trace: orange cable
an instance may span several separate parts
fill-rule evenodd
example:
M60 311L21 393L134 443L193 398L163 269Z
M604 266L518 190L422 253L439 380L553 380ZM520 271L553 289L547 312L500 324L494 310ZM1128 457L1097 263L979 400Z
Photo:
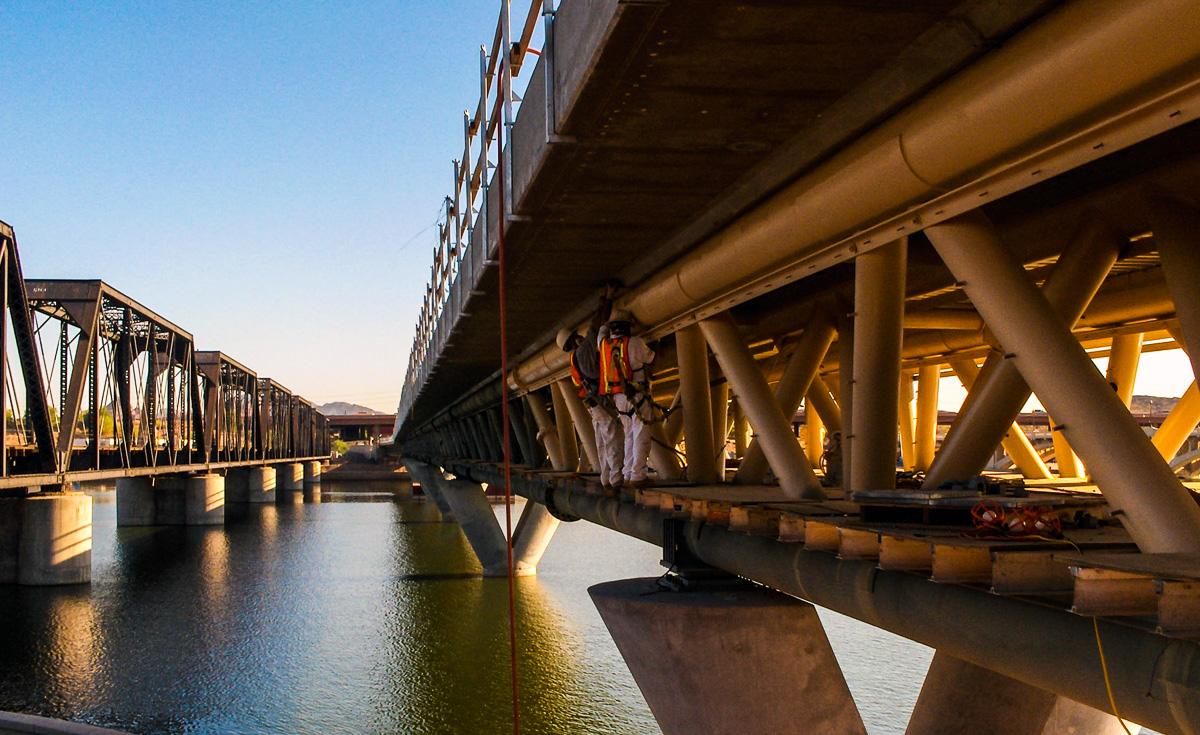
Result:
M513 719L513 735L520 734L515 601L512 518L511 465L511 446L507 380L508 364L506 306L506 279L504 237L505 214L504 207L504 171L503 150L501 146L497 171L499 190L497 259L498 263L500 324L501 381L504 469L508 602ZM498 113L502 96L498 94L496 108ZM503 141L502 133L499 137Z

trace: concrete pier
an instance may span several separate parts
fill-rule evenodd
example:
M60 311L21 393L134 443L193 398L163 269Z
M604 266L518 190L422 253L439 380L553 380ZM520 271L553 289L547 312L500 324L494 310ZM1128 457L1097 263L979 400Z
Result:
M250 487L250 468L230 468L225 475L225 503L249 503Z
M0 582L13 581L23 585L40 586L90 583L91 571L92 525L92 498L81 493L52 492L34 495L19 499L15 504L5 500L5 514L9 520L0 523L11 531L13 508L19 508L20 515L15 560L16 580L0 578ZM0 569L12 569L14 565L11 560L0 562ZM11 547L6 543L4 551L11 554Z
M302 463L285 463L277 466L277 490L294 491L302 491L304 480L304 467Z
M222 525L224 521L225 491L225 478L215 474L204 474L186 478L184 512L186 525Z
M438 469L414 460L405 460L404 463L410 475L420 485L425 496L433 501L439 512L443 522L455 522L454 512L442 494L433 473L441 473Z
M214 474L198 475L172 475L152 477L132 477L118 478L116 488L117 526L204 525L220 525L224 523L225 478Z
M659 589L652 578L613 581L588 588L592 599L664 734L693 735L759 732L784 734L847 735L866 731L813 605L766 589L740 585L676 593Z
M255 467L248 470L248 500L252 503L274 503L276 498L277 471L274 467Z
M303 481L305 485L315 484L320 482L322 472L321 461L307 461L302 463Z
M967 662L939 651L934 656L905 735L958 735L965 732L974 735L1123 735L1125 729L1115 716ZM1138 725L1132 725L1129 730L1138 731Z
M492 506L480 484L464 479L447 479L443 477L437 484L483 568L483 576L507 576L507 542L494 514ZM530 569L526 574L533 573Z

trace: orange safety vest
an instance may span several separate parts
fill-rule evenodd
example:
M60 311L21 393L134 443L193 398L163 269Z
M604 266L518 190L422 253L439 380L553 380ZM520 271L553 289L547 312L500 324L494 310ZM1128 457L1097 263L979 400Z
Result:
M575 354L572 352L569 357L569 362L571 378L574 385L579 388L579 398L587 398L588 394L584 383L584 379L577 367L576 363Z
M624 392L622 381L632 380L633 372L628 359L627 346L630 338L626 336L617 338L607 338L602 341L600 347L600 387L599 391L601 395L611 395Z

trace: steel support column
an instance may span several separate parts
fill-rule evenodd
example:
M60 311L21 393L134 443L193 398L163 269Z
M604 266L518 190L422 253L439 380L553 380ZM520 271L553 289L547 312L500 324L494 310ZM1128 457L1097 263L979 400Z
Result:
M903 467L907 472L915 469L917 464L915 440L915 430L913 410L913 376L906 372L901 375L899 387L898 415L901 455Z
M561 456L564 465L563 470L568 471L577 471L579 467L579 458L578 445L572 423L572 418L561 388L556 384L551 386L551 393L555 428L557 432Z
M568 409L571 420L592 471L598 472L600 467L600 461L598 452L594 426L587 408L578 394L578 390L569 379L563 379L556 384L562 399Z
M1152 438L1152 442L1167 462L1173 459L1200 421L1200 391L1197 387L1197 383L1193 381L1176 405L1166 417Z
M901 357L907 254L907 238L901 238L855 259L855 312L853 364L852 447L850 469L847 488L851 490L882 490L895 488L899 377Z
M948 435L925 480L924 487L930 489L947 480L968 478L981 472L1029 398L1031 385L1013 358L1016 354L1014 347L1000 339L1008 352L990 354L973 388L974 396L971 404L962 410L953 431ZM1070 331L1104 280L1127 241L1123 236L1102 222L1088 220L1072 237L1038 295L1038 304L1048 304L1056 328L1061 327L1075 347L1082 350ZM988 235L994 241L992 257L1012 261L1012 257L995 235L983 214L968 214L957 219ZM943 224L926 231L939 233L965 230L953 224ZM995 303L993 318L1004 318L1011 310ZM1021 271L1023 285L1029 281L1019 263L1014 266ZM1038 369L1027 359L1022 361L1028 370ZM1066 420L1050 409L1051 414L1060 422ZM982 290L978 277L972 288ZM987 314L976 304L986 323ZM1019 339L1019 332L1009 336ZM969 287L966 292L975 300ZM1099 376L1093 365L1091 372Z
M725 482L725 464L729 425L728 420L730 391L728 382L722 382L710 387L710 402L712 414L714 458L714 471L719 482Z
M917 410L914 444L915 452L915 470L926 473L932 464L936 448L938 409L938 400L940 388L941 365L926 365L919 368L918 375Z
M699 322L700 326L735 394L742 406L785 496L791 498L825 498L820 483L792 431L790 422L773 396L768 384L728 313Z
M816 377L821 364L833 341L835 333L833 312L827 305L823 305L814 312L794 349L774 390L774 398L789 421L797 410ZM767 468L766 460L759 442L753 440L747 449L733 482L740 484L761 484Z
M1050 479L1052 475L1021 427L1014 421L1001 440L1001 444L1024 478ZM968 392L968 401L972 401L971 392L982 372L972 359L951 360L951 367L959 381ZM968 403L964 402L959 414L969 413ZM1073 451L1070 456L1074 458Z
M1106 374L1106 378L1128 409L1131 403L1144 335L1138 332L1137 334L1116 335L1112 339Z
M1008 351L1014 364L1051 414L1064 423L1062 429L1073 446L1143 552L1200 553L1200 509L1109 386L1059 315L1000 241L984 214L973 212L926 229L926 234L999 341Z
M563 455L559 442L558 432L550 418L548 409L542 395L535 391L531 391L525 395L526 407L536 423L538 429L537 437L545 447L553 468L558 471L567 471L567 464Z
M689 481L696 484L711 484L717 481L713 460L714 455L711 400L708 355L708 350L704 335L699 325L692 324L676 332L676 344L680 378L680 392L683 409L683 422L686 460Z
M1192 364L1194 377L1200 380L1200 289L1196 288L1200 281L1200 212L1191 205L1157 194L1148 197L1148 205L1155 243L1163 265L1163 272L1174 303L1184 347Z

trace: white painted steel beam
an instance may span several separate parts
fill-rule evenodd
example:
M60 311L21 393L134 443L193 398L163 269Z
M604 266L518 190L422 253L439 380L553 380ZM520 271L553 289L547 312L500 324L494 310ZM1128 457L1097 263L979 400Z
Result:
M705 336L697 325L690 325L676 332L677 357L679 362L680 384L679 391L683 408L683 422L686 462L689 481L698 484L711 484L717 481L713 460L714 455L711 400L708 355L708 349Z

